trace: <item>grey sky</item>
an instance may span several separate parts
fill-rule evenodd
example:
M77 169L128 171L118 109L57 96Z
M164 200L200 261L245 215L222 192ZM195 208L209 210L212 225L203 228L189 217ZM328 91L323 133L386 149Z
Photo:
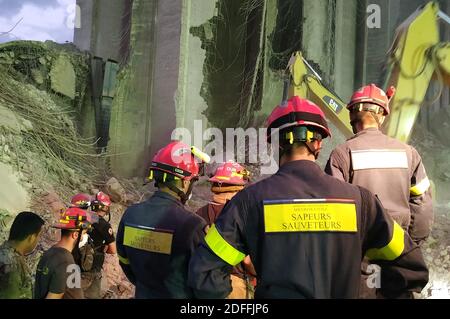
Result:
M4 42L12 40L35 40L39 41L52 40L61 43L68 41L73 41L73 22L76 0L0 0L0 42ZM22 17L23 19L11 33L6 35L1 33L10 30Z

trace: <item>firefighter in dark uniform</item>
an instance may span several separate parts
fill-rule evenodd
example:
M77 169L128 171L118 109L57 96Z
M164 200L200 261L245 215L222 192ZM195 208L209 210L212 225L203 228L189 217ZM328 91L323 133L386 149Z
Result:
M198 178L202 163L197 161L209 162L209 157L198 150L178 141L174 141L159 151L153 159L150 171L150 179L154 179L158 191L147 201L130 207L126 210L120 222L117 234L117 248L120 264L129 280L136 286L135 297L140 299L155 298L193 298L193 292L187 285L188 263L195 249L204 237L206 224L201 217L185 209L184 205L190 197L194 183Z
M371 84L360 89L354 93L347 107L350 112L350 119L355 135L334 150L331 154L325 170L329 174L341 180L367 188L378 197L387 211L409 234L414 241L420 245L429 235L433 221L433 213L430 183L420 156L414 147L387 136L379 130L385 118L389 113L389 101L394 93L393 87L386 93L373 84Z
M250 255L256 269L257 283L255 298L358 298L359 291L361 259L365 255L381 264L381 288L386 297L399 297L422 289L428 281L428 271L420 251L403 229L391 219L375 196L363 188L345 183L325 174L315 162L322 144L322 139L328 137L330 133L323 112L310 101L294 97L272 112L268 124L272 146L277 145L275 137L279 137L280 167L276 174L244 189L229 201L191 260L189 267L189 283L198 298L222 298L231 291L229 275L231 268L243 260L246 255Z

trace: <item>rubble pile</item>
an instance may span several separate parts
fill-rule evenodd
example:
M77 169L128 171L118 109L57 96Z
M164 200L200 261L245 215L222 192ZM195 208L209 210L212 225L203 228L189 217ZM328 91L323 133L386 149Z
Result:
M450 298L450 194L448 191L450 187L450 151L448 147L440 141L439 137L426 130L418 123L416 123L412 134L411 143L420 153L432 184L433 202L435 219L431 234L428 240L424 243L423 252L426 262L430 269L430 279L429 283L422 292L422 298ZM438 122L435 126L439 126Z

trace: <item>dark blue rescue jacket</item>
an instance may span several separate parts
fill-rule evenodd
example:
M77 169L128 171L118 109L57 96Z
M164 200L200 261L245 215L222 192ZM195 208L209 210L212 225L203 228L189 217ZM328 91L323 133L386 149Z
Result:
M136 286L135 298L193 298L193 292L187 285L188 265L192 254L204 236L205 221L197 215L186 210L180 201L166 193L158 191L147 201L130 207L126 210L120 222L117 234L117 247L120 264L129 280Z

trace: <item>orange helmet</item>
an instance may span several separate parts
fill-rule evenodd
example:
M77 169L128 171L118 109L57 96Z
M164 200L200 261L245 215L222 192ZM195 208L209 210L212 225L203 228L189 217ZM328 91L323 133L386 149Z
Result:
M75 207L83 209L87 209L90 207L91 203L91 196L87 194L83 193L80 193L72 197L71 202L71 207Z
M150 179L153 177L153 171L159 171L174 176L183 180L190 180L199 176L201 166L198 162L209 162L209 156L194 147L191 147L179 141L173 141L165 147L159 150L152 160L151 166Z
M389 103L391 99L395 93L395 89L392 85L386 93L381 89L374 84L370 84L363 87L356 91L352 96L347 108L350 111L371 111L377 113L381 113L379 109L381 107L384 116L389 115L390 111L389 107ZM364 104L371 104L375 107L364 106Z
M267 133L268 142L270 143L272 133L271 131L279 132L288 128L293 128L289 131L297 131L296 136L291 138L285 136L281 137L292 141L296 139L300 141L307 141L313 138L318 138L318 134L320 134L320 138L325 138L332 135L323 112L319 107L312 102L306 99L303 99L297 96L293 96L283 104L276 107L272 112L267 121L268 128ZM305 129L294 129L297 127L302 127ZM312 128L312 132L308 130L308 127Z
M209 182L216 183L221 183L233 185L244 185L248 182L249 172L245 169L239 164L235 162L230 160L230 161L224 163L219 166L216 170L214 176L209 179Z
M61 214L59 222L52 227L60 229L77 230L88 229L93 223L98 222L98 217L93 213L86 210L75 207L71 207L66 210Z

